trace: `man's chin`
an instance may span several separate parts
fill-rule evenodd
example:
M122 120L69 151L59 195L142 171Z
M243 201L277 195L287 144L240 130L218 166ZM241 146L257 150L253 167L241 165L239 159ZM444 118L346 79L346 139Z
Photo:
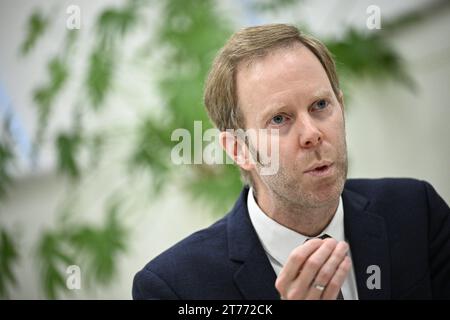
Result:
M305 193L309 195L307 197L311 205L315 204L318 206L326 205L335 201L339 198L342 192L343 186L343 182L335 180L327 183L316 184L303 190L309 190Z

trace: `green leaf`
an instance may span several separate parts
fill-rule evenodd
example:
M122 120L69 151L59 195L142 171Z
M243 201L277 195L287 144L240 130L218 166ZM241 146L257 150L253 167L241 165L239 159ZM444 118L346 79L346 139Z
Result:
M60 172L67 174L70 178L79 178L80 174L80 170L79 166L77 162L77 155L80 148L81 142L81 138L78 133L70 134L60 133L57 138L56 142L58 154L58 158L59 168Z
M327 41L326 44L335 57L338 73L343 76L350 76L354 78L370 78L380 80L391 78L401 83L411 89L415 87L412 78L408 75L404 62L399 54L385 40L377 34L370 34L368 35L354 29L349 29L341 41Z
M67 290L64 270L69 266L75 264L75 260L72 254L69 253L65 244L65 240L66 234L63 232L60 233L56 231L53 232L49 231L45 231L41 236L38 242L37 253L37 257L40 264L41 284L47 297L51 299L57 298L60 292Z
M292 6L302 1L299 0L254 0L250 2L252 8L255 10L264 12L265 11L277 11L283 9L285 10Z
M45 293L48 298L53 299L57 298L62 292L70 292L66 286L66 276L65 271L69 265L76 265L80 266L83 277L81 278L93 283L108 284L117 273L118 266L117 259L120 254L126 251L127 245L128 232L118 219L118 204L113 202L107 210L105 222L102 226L98 227L88 224L80 224L60 225L57 230L43 232L38 242L37 253L37 257L40 264L41 283Z
M135 149L130 158L129 162L131 170L134 171L146 169L153 173L152 180L154 190L157 195L160 192L164 182L171 168L170 152L171 148L176 143L171 141L172 125L157 120L150 117L143 122L137 129L137 134L138 138Z
M94 109L98 109L104 100L108 92L111 88L113 73L114 73L115 59L115 55L113 49L110 49L105 46L101 45L93 50L89 58L89 66L87 74L86 85L88 96Z
M68 68L66 62L59 57L54 57L48 62L47 68L49 75L49 79L47 83L37 88L33 91L33 98L38 107L38 127L37 142L40 143L45 128L47 124L53 102L62 89L66 82L69 74Z
M42 14L42 13L38 11L34 11L32 15L29 18L27 22L27 28L26 35L25 39L20 48L21 55L27 55L35 45L38 39L42 37L48 27L49 23L49 19Z
M228 164L226 165L193 165L195 174L191 179L186 179L185 189L187 190L194 200L203 203L211 208L211 212L215 214L222 215L226 213L227 211L236 200L243 187L239 171L235 165Z
M97 29L104 39L106 38L111 39L115 38L122 37L134 27L138 21L138 7L136 1L128 1L126 5L122 8L108 8L103 11L99 16L97 23Z
M0 141L0 199L6 195L7 187L12 183L12 179L9 172L10 165L12 164L15 158L10 145Z
M127 231L119 222L117 219L118 206L114 205L109 209L104 227L97 228L87 225L74 228L70 234L68 240L72 247L76 249L77 253L85 258L88 262L89 270L88 275L91 279L103 284L109 283L117 271L117 265L116 260L119 254L126 250Z
M6 229L1 229L0 232L0 297L8 297L8 287L16 286L17 282L13 270L13 265L17 262L19 258L19 254L16 243L14 243L13 237L8 233Z

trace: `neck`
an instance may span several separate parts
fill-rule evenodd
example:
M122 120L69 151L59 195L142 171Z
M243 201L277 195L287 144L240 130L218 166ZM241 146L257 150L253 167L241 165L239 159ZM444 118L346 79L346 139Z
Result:
M339 204L339 198L335 200L327 202L320 206L309 207L296 203L289 202L289 200L281 197L273 193L258 192L258 196L254 195L259 206L265 214L280 224L303 235L310 237L313 237L317 236L326 228L333 218Z

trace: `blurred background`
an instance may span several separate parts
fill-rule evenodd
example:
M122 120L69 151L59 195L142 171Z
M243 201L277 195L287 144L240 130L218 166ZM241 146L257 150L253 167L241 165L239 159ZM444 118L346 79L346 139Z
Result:
M294 24L324 41L335 56L346 103L346 121L349 158L349 177L410 177L429 181L446 201L450 204L450 39L450 1L332 1L180 0L80 1L4 0L0 7L0 299L130 299L133 275L159 253L196 230L209 225L230 210L242 187L237 169L231 165L174 165L169 158L175 142L170 139L175 128L193 129L194 121L202 121L203 131L211 127L202 104L203 81L215 54L233 32L246 26L278 22ZM72 274L71 264L79 267L79 289L67 285ZM381 26L376 28L378 12Z

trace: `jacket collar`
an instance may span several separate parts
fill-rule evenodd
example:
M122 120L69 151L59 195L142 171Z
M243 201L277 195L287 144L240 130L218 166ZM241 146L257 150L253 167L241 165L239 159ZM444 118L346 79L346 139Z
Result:
M267 299L272 300L279 299L279 295L274 285L276 279L276 275L267 257L250 220L247 205L248 187L245 187L241 193L239 198L228 217L228 237L229 259L242 263L233 276L236 285L245 299L254 299L252 300Z

